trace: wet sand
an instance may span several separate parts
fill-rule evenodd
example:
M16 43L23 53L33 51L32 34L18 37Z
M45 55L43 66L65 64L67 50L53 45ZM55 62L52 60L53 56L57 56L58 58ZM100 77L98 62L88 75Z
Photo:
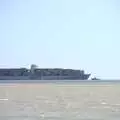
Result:
M41 83L37 84L4 84L0 85L0 120L43 120L41 119L48 120L119 120L120 118L120 84L104 85L105 84L99 85L91 85L73 84L75 85L67 84L44 84Z

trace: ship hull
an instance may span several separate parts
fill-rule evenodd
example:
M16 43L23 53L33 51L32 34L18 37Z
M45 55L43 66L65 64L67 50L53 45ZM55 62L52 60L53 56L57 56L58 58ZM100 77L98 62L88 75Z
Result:
M89 75L84 76L82 79L82 77L70 76L42 76L38 77L34 76L0 76L0 80L87 80L89 77Z

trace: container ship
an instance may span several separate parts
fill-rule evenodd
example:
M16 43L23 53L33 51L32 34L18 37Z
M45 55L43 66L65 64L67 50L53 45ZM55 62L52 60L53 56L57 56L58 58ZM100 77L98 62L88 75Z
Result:
M77 70L71 69L55 68L39 68L35 65L31 65L31 68L30 69L24 68L1 68L0 71L0 80L87 80L90 76L90 74L86 74L85 75L84 70Z

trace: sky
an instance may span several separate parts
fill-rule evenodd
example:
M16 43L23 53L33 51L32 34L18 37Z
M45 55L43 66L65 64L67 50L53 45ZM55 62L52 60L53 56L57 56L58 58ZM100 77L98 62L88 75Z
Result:
M0 68L24 67L29 68L30 64L35 64L42 68L49 68L53 67L58 68L64 68L83 69L86 73L90 73L96 77L108 79L119 79L120 77L120 40L120 0L0 0Z

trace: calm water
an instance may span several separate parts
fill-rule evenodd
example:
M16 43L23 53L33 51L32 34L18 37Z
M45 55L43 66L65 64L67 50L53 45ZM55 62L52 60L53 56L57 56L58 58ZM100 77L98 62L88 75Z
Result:
M8 81L0 81L0 120L54 120L120 120L120 81L115 80L97 81L66 81L54 81L56 80L51 81L47 80L48 81L36 81L38 80L32 81L28 80L24 81L23 80L19 81L10 81L6 80Z
M59 83L66 84L118 84L116 83L120 84L120 80L0 80L0 83L10 83L8 84L13 83L24 83L22 84L27 83L34 83L32 84L36 83L34 84L39 83L54 83L61 84Z

